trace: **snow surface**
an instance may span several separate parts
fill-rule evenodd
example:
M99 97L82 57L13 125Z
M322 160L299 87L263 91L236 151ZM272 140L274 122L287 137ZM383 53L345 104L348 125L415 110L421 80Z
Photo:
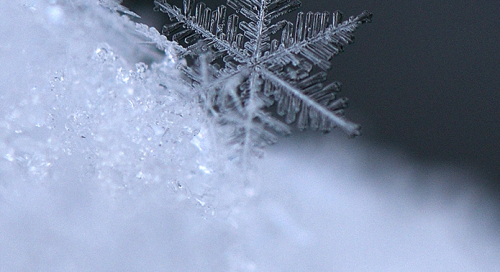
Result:
M225 153L189 91L181 82L173 65L177 61L164 41L166 58L152 47L149 38L160 39L153 30L144 38L145 26L137 26L127 18L100 6L97 1L14 0L0 2L0 62L3 68L0 74L0 271L500 271L500 238L493 208L481 191L468 185L472 177L448 168L418 165L400 155L363 145L362 141L323 136L291 137L268 149L268 155L257 163L246 184L243 175L225 159ZM116 7L113 1L107 1L107 7Z

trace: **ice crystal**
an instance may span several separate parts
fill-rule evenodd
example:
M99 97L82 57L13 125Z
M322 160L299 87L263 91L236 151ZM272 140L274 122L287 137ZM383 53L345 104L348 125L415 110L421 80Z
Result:
M335 97L342 87L339 82L325 84L331 58L343 50L343 46L353 42L353 33L361 23L370 22L372 14L366 11L355 17L342 21L342 13L338 11L334 12L331 19L329 12L298 12L295 25L287 20L275 21L280 17L297 9L302 3L298 0L228 0L226 4L236 12L226 16L227 10L226 5L221 5L213 10L204 3L191 0L184 0L182 9L163 0L155 0L156 9L167 14L172 22L163 27L163 34L183 46L179 51L179 56L189 58L194 65L179 66L191 84L198 92L205 109L220 123L231 127L230 142L246 157L251 153L259 152L259 148L276 141L273 131L287 134L291 132L288 124L296 122L298 129L308 128L329 131L336 126L340 127L350 136L360 135L360 126L343 118L343 112L347 105L347 99ZM283 118L278 118L269 111L271 107ZM281 38L276 34L281 31Z

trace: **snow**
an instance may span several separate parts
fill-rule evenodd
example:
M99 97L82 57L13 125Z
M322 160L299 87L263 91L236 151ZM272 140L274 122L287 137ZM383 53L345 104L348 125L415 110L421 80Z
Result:
M100 6L97 1L57 1L18 0L0 2L0 62L3 66L0 81L0 271L500 271L500 238L493 221L494 209L480 190L465 185L471 178L459 172L440 167L421 166L404 158L363 145L361 141L334 137L290 138L267 150L267 156L258 162L247 183L238 169L225 159L225 152L190 92L182 83L174 66L176 60L168 43L151 30L144 37L145 26L137 26L128 19ZM151 38L164 45L165 57L150 44ZM416 179L427 185L416 189ZM121 10L109 0L106 6Z

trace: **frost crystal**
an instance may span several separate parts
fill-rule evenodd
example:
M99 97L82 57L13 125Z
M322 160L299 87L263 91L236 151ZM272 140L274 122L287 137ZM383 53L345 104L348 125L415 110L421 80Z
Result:
M166 189L165 198L169 196L189 198L196 194L202 194L212 173L217 170L208 155L211 151L207 134L199 135L205 118L194 99L185 95L187 88L177 80L179 72L175 67L177 61L172 44L154 30L131 21L132 13L114 1L101 1L67 4L63 1L33 1L28 7L17 2L0 4L6 14L18 14L23 19L6 20L0 29L8 39L0 40L0 62L6 67L0 77L1 86L0 96L0 199L2 182L21 179L18 174L23 172L22 180L43 183L77 179L93 181L114 197L128 195L135 196ZM165 54L146 44L152 40Z
M343 50L343 46L353 42L353 33L361 23L370 22L372 14L366 11L343 22L342 15L339 11L334 12L331 19L329 12L298 12L295 25L287 20L275 21L279 17L297 9L302 3L298 0L228 0L227 5L236 11L226 17L226 6L222 5L212 10L202 2L197 3L193 0L184 0L182 9L170 4L165 0L155 0L156 9L167 14L172 22L164 26L163 34L183 45L179 50L179 56L191 59L196 65L179 67L199 94L205 108L221 124L232 126L230 141L242 154L243 158L252 153L256 153L260 147L276 141L273 131L287 134L291 132L287 124L296 122L299 129L309 128L328 131L337 126L341 127L349 136L360 135L360 127L342 118L343 111L347 106L347 99L335 97L341 88L340 83L336 82L325 84L331 58ZM266 110L274 106L277 114L284 117L284 123ZM276 34L281 31L281 38Z

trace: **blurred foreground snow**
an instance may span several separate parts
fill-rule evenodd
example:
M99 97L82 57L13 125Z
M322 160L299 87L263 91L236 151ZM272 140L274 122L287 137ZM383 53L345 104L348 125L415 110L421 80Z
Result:
M269 149L267 157L259 161L249 186L245 188L238 172L219 156L220 152L194 102L177 82L169 58L163 59L146 45L148 40L140 35L129 20L99 6L96 1L55 1L20 0L0 2L0 60L2 67L0 82L0 271L500 271L500 237L494 221L494 209L481 191L468 185L470 177L441 167L417 166L395 153L384 153L372 147L361 146L362 141L331 137L308 137L299 141L292 137ZM169 87L158 85L170 81ZM153 62L147 66L140 60Z

